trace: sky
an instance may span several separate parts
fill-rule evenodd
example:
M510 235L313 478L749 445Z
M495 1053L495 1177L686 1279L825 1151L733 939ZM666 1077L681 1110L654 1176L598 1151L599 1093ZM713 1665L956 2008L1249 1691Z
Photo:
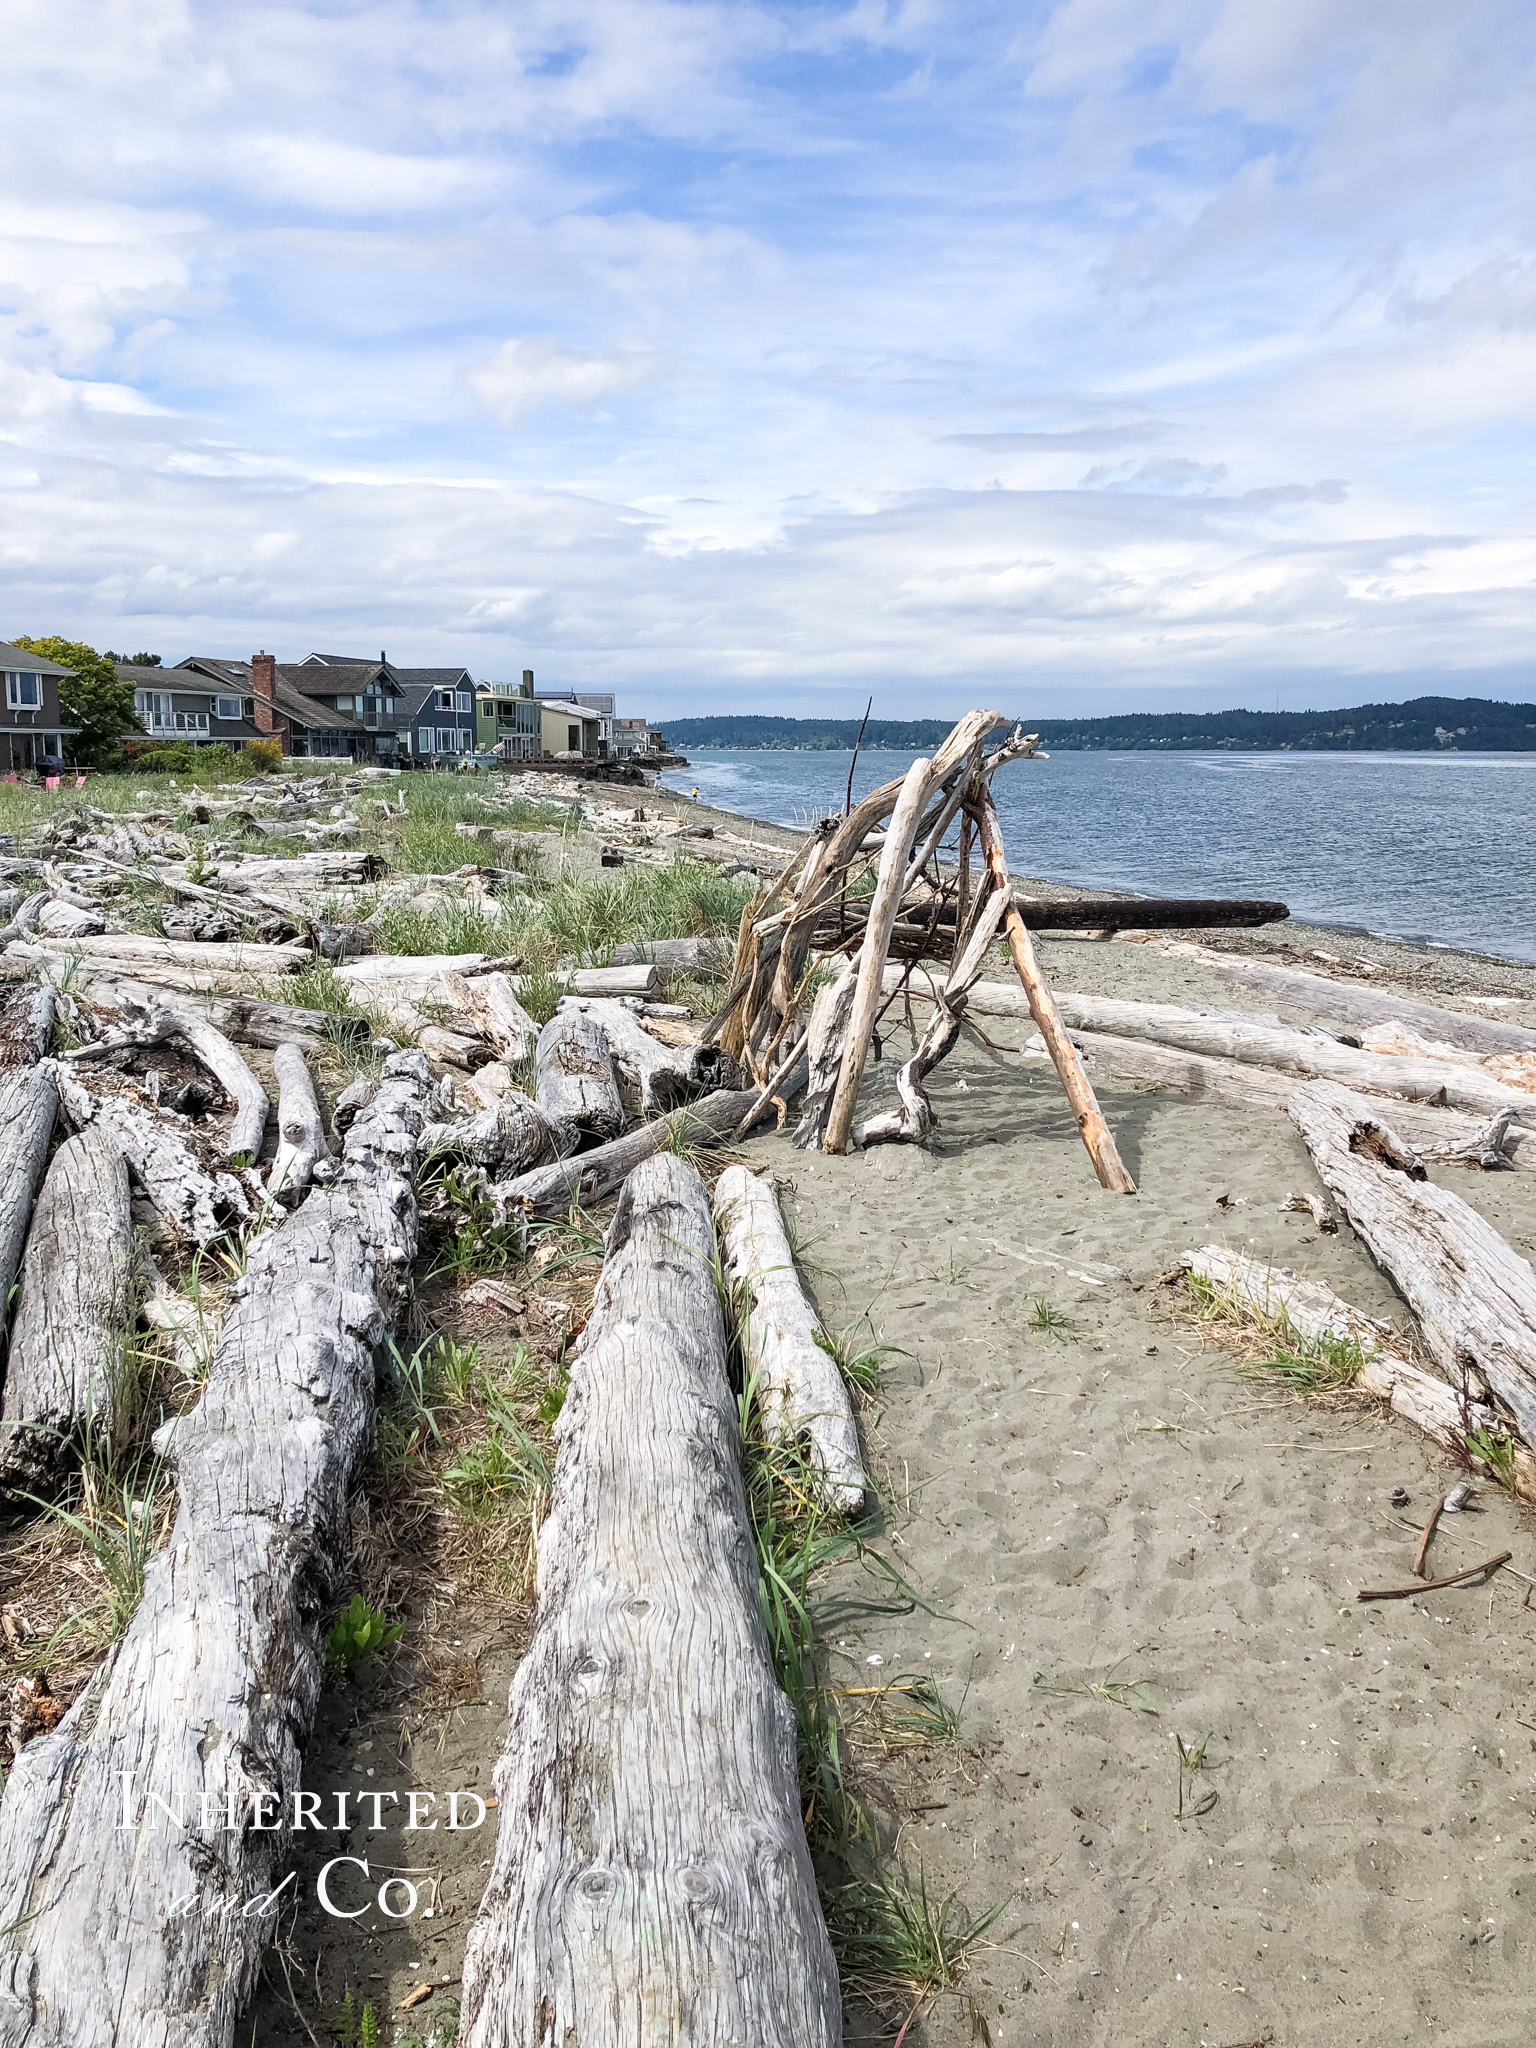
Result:
M621 709L659 717L703 710L936 716L985 702L1022 715L1232 705L1305 709L1431 693L1536 699L1536 13L1527 0L1068 0L1063 3L569 0L213 5L170 0L12 0L0 105L0 636L53 632L131 654L355 652L619 693Z

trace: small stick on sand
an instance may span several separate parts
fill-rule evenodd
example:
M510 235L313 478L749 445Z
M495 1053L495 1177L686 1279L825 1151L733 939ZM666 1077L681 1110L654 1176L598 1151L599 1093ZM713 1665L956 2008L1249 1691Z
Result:
M1413 1574L1422 1580L1427 1576L1426 1558L1437 1524L1445 1505L1444 1496L1437 1500L1426 1525L1422 1531L1413 1567Z
M1507 1550L1456 1573L1438 1579L1416 1582L1405 1587L1356 1591L1356 1601L1367 1601L1410 1598L1428 1590L1437 1590L1453 1586L1484 1573L1490 1573L1511 1560L1512 1552Z

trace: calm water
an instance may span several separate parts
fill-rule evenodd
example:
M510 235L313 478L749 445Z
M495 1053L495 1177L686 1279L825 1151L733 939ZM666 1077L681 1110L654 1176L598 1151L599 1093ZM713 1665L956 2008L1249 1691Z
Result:
M1278 897L1301 919L1536 960L1536 755L1112 754L1070 752L1002 769L994 785L1011 865L1021 874L1142 894ZM847 753L701 751L663 781L723 807L795 827L843 805L850 759ZM855 771L855 797L904 772L906 757L885 752L861 755Z

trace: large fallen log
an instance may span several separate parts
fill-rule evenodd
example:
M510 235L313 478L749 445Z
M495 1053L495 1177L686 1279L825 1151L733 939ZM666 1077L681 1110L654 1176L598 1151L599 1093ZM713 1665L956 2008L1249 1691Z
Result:
M1323 1285L1217 1245L1183 1254L1181 1263L1189 1273L1208 1281L1225 1299L1263 1319L1283 1320L1302 1340L1354 1339L1363 1357L1353 1384L1391 1405L1393 1411L1446 1447L1464 1454L1469 1430L1497 1428L1496 1413L1488 1403L1473 1399L1385 1348L1387 1327L1364 1315ZM1514 1446L1517 1491L1536 1499L1536 1458L1521 1444Z
M31 1065L45 1057L50 1047L57 1006L57 995L52 983L45 981L40 986L24 986L9 993L0 1007L0 1071Z
M653 964L670 972L693 971L709 976L722 975L729 972L734 954L734 938L706 936L651 940L618 945L613 950L610 964L615 968Z
M229 1173L211 1173L203 1167L183 1134L190 1126L173 1112L121 1096L92 1094L70 1068L57 1070L59 1101L69 1126L77 1132L97 1122L127 1162L133 1178L173 1236L193 1247L206 1246L251 1217L251 1206L242 1183Z
M1449 1106L1487 1117L1507 1108L1536 1122L1536 1097L1509 1087L1474 1067L1443 1061L1367 1052L1339 1043L1323 1033L1232 1013L1056 992L1056 1008L1068 1029L1146 1041L1196 1055L1275 1069L1303 1078L1326 1078L1376 1093ZM969 1007L974 1013L1020 1017L1031 1012L1020 992L998 983L978 982L971 991ZM920 973L889 967L885 985L894 991L906 984L916 996L933 988Z
M54 941L47 950L96 968L108 966L130 977L151 978L151 969L164 973L181 970L235 976L278 976L296 972L312 962L313 955L302 945L236 941L219 943L175 940L143 934L114 932Z
M0 1489L15 1492L52 1491L77 1449L82 1431L116 1443L130 1394L123 1350L128 1329L132 1236L127 1165L105 1131L94 1125L62 1145L52 1159L36 1204L23 1267L20 1298L9 1344L0 1422Z
M510 1688L510 1738L494 1776L503 1825L464 1963L463 2048L580 2042L583 2048L638 2048L642 2042L832 2048L841 2040L840 1994L801 1823L792 1710L776 1681L760 1614L756 1560L741 1482L736 1404L725 1373L725 1332L715 1291L709 1198L696 1173L677 1157L659 1156L630 1176L610 1229L603 1275L561 1414L551 1508L538 1542L538 1627Z
M148 1562L142 1599L127 1629L58 1727L18 1753L0 1808L0 2048L228 2048L278 1920L301 1757L321 1685L321 1629L335 1581L350 1486L372 1431L376 1354L406 1290L417 1235L410 1180L429 1079L419 1053L391 1057L381 1087L349 1131L340 1178L250 1245L245 1278L224 1325L201 1404L157 1438L176 1465L179 1505L168 1545Z
M535 1054L540 1028L519 1003L511 979L504 973L494 972L457 979L457 992L462 994L464 1013L472 1019L479 1035L494 1048L498 1056L519 1067Z
M857 1428L844 1379L822 1338L820 1320L803 1293L772 1180L735 1164L722 1172L715 1190L714 1213L726 1276L741 1293L745 1314L741 1338L756 1399L769 1437L784 1442L804 1435L823 1501L834 1512L852 1516L861 1508L866 1486Z
M721 1090L590 1151L540 1167L491 1188L488 1193L506 1212L518 1208L537 1214L562 1214L574 1206L590 1206L615 1190L637 1164L663 1149L681 1144L701 1145L733 1135L745 1135L744 1119L755 1109L760 1116L769 1108L758 1089ZM787 1080L782 1091L786 1101L800 1092L804 1073L803 1066Z
M1376 1106L1334 1083L1318 1080L1293 1090L1288 1108L1321 1176L1355 1230L1414 1311L1431 1354L1457 1390L1481 1399L1479 1375L1513 1414L1527 1445L1536 1446L1536 1273L1489 1222L1455 1194L1427 1181L1422 1164L1398 1134L1376 1115Z
M711 1090L740 1086L740 1069L717 1046L691 1042L680 1044L665 1043L646 1030L634 1012L615 1000L567 997L560 1002L558 1015L574 1009L596 1021L601 1030L620 1078L638 1094L641 1115L647 1118L663 1114Z
M34 1065L0 1076L0 1323L18 1274L35 1198L44 1176L58 1103L52 1066Z
M510 1087L499 1094L492 1104L457 1122L434 1122L423 1129L421 1140L422 1157L457 1159L501 1175L520 1175L558 1156L562 1142L568 1142L566 1132L553 1128L544 1113L532 1099Z
M1274 900L1221 899L1129 899L1094 897L1075 899L1052 899L1029 896L1015 881L1010 898L1030 930L1116 930L1222 928L1249 928L1289 919L1289 906Z
M1232 1060L1212 1058L1153 1043L1094 1032L1073 1033L1091 1071L1102 1079L1172 1088L1188 1093L1209 1093L1225 1100L1282 1110L1303 1078ZM1450 1109L1392 1098L1390 1111L1395 1128L1426 1158L1485 1163L1490 1125L1482 1119ZM1501 1164L1536 1170L1536 1132L1510 1122L1501 1135Z
M367 1040L371 1028L364 1017L268 1001L242 994L209 994L177 991L175 1007L205 1018L233 1041L273 1050L284 1043L297 1042L308 1051L334 1052L338 1044L356 1044ZM138 1007L151 1007L165 999L155 984L86 974L82 989L92 1007L115 1014Z
M1484 1016L1474 1016L1423 1001L1402 997L1366 984L1339 981L1317 974L1203 948L1194 956L1224 980L1238 986L1254 988L1275 999L1335 1020L1357 1032L1391 1021L1405 1023L1428 1037L1481 1055L1536 1051L1536 1030Z
M562 1009L541 1030L536 1046L537 1072L536 1101L553 1128L569 1135L561 1150L570 1150L582 1143L600 1143L618 1136L626 1119L606 1036L597 1020L578 1010Z

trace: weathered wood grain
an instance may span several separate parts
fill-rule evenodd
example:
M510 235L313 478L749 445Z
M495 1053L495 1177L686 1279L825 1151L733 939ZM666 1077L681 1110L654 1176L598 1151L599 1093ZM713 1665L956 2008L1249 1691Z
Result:
M614 1139L622 1130L626 1116L605 1034L597 1020L575 1009L561 1009L541 1030L537 1044L537 1102L553 1128L571 1134L563 1150Z
M143 1598L128 1628L56 1731L32 1740L15 1760L0 1813L0 2048L229 2048L281 1908L288 1824L321 1679L320 1631L331 1595L350 1482L371 1434L376 1354L405 1292L416 1239L411 1178L429 1077L418 1052L392 1056L379 1090L349 1131L340 1178L250 1245L246 1277L221 1333L201 1404L159 1439L176 1463L179 1503L169 1542L148 1564Z
M128 1337L132 1238L129 1179L125 1162L105 1132L93 1127L64 1143L54 1155L37 1200L23 1264L20 1297L9 1343L0 1421L0 1488L11 1491L52 1491L77 1454L79 1432L88 1427L111 1441L119 1436L127 1394L124 1349Z
M0 1078L0 1317L17 1278L34 1203L47 1166L49 1145L59 1106L52 1065L42 1064L16 1069Z
M821 1322L802 1289L772 1179L735 1164L721 1174L715 1190L714 1217L726 1274L745 1299L744 1344L758 1404L771 1438L806 1437L826 1506L843 1515L858 1513L866 1490L858 1432L846 1385L833 1357L819 1342Z
M1377 1116L1378 1106L1332 1082L1315 1081L1294 1089L1287 1107L1323 1179L1353 1227L1417 1316L1427 1347L1456 1390L1479 1396L1478 1373L1514 1415L1527 1445L1536 1446L1536 1273L1495 1228L1459 1196L1424 1179L1422 1165L1397 1133Z
M75 1072L62 1066L56 1071L59 1101L69 1127L77 1132L96 1121L127 1161L133 1179L173 1235L195 1247L209 1245L233 1225L249 1220L252 1210L245 1187L233 1174L205 1170L186 1140L187 1120L165 1109L88 1090Z
M759 1611L756 1562L740 1477L737 1412L725 1373L724 1328L711 1274L714 1244L707 1191L687 1164L668 1154L644 1163L627 1181L609 1235L604 1271L562 1412L551 1509L539 1542L537 1631L511 1686L509 1742L494 1776L503 1826L464 1964L463 2048L580 2043L582 2048L834 2048L841 2038L839 1990L800 1819L793 1714L775 1679Z

